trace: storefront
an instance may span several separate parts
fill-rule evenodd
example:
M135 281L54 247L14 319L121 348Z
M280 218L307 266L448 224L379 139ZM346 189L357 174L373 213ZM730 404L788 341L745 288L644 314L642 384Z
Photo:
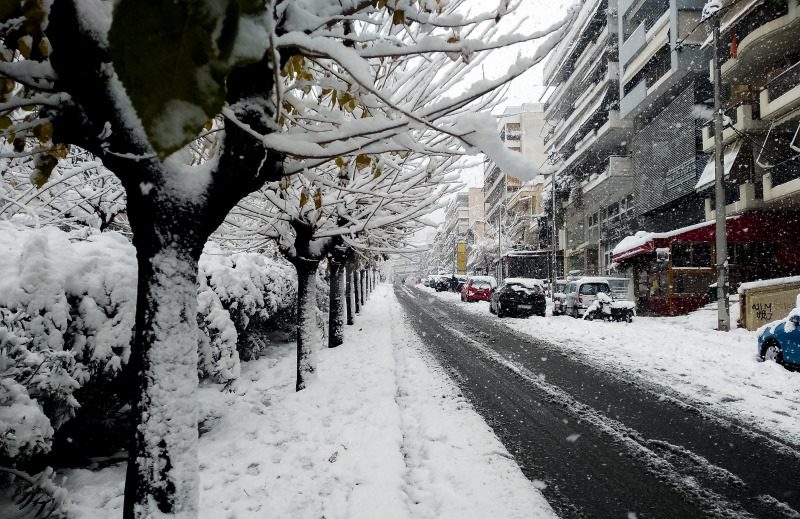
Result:
M663 233L640 232L624 239L614 248L612 257L618 271L627 271L634 281L634 292L640 312L652 315L679 315L688 313L708 303L709 285L715 282L715 224L713 220ZM774 211L754 211L727 218L726 226L729 252L730 286L734 290L742 282L800 274L800 248L797 243L800 226L800 214Z

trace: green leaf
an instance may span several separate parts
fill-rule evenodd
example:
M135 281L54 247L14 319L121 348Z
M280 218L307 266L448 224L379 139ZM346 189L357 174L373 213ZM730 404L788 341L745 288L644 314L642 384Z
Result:
M246 11L252 8L248 0L171 0L167 2L156 0L121 0L116 4L109 36L109 49L115 69L141 121L152 146L162 159L196 138L206 123L221 111L225 98L225 80L230 71L240 63L233 63L232 54L244 2Z

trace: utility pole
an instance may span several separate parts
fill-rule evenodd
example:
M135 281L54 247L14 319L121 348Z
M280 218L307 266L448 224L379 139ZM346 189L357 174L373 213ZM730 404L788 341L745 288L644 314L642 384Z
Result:
M719 0L708 0L704 8L703 13L704 20L712 22L713 36L713 82L714 98L715 178L716 234L716 260L718 319L718 331L730 331L729 299L727 288L727 279L728 257L726 227L726 207L724 183L724 170L722 145L723 131L723 116L721 104L720 20L722 12Z
M551 293L555 292L558 268L557 257L558 233L556 218L556 170L554 166L551 175L551 191L552 213L552 233L551 237L552 259L552 270Z

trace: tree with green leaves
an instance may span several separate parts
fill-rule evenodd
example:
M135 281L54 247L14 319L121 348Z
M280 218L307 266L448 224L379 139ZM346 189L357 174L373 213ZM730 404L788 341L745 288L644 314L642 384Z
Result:
M487 118L474 113L491 100L492 92L542 59L562 35L573 13L556 25L530 34L498 35L494 24L518 2L505 0L489 13L466 16L458 1L414 0L260 0L1 0L0 5L0 133L20 154L35 146L37 185L45 184L67 145L87 150L118 178L126 193L127 213L137 253L138 291L134 340L129 367L134 386L132 436L124 505L124 517L196 517L198 504L197 432L195 390L197 384L196 293L197 261L207 239L241 198L287 176L345 159L357 161L384 153L422 152L435 156L482 149L502 164L503 148ZM463 83L489 50L545 37L537 53L497 79L465 87ZM221 132L221 143L209 159L197 163L188 146L206 132ZM417 138L421 129L438 135L446 146L420 145ZM427 67L432 56L449 56L447 66ZM309 72L309 62L325 70L324 75ZM397 72L400 81L383 82Z

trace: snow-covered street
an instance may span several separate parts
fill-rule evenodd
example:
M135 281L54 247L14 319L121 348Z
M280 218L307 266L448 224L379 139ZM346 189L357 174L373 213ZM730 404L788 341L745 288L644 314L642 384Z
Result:
M600 321L586 321L564 316L531 317L526 319L510 318L500 319L505 326L532 337L549 341L566 355L578 355L581 360L595 365L624 379L632 377L658 385L664 391L664 398L675 399L686 405L703 407L717 413L735 418L764 432L800 444L800 422L796 419L800 408L800 375L771 362L758 362L756 352L756 333L739 328L727 333L715 331L716 311L709 307L681 317L636 317L631 324ZM456 293L439 292L420 286L420 290L473 313L490 316L488 302L463 304ZM734 322L738 313L738 306L732 305Z
M528 481L492 431L423 348L406 322L389 285L378 286L354 325L347 328L343 347L321 350L318 376L305 391L294 393L295 355L293 345L275 345L259 360L242 364L242 375L234 394L222 392L217 384L201 387L200 489L201 518L293 517L298 518L483 518L488 517L523 518L556 516L537 488L543 485ZM65 473L77 517L95 519L121 516L124 464L97 471L73 470Z
M656 345L668 339L677 343L701 340L715 332L689 326L686 321L702 320L697 316L679 320L635 318L634 324L586 322L567 317L500 319L488 313L487 303L462 303L457 295L397 286L396 293L411 322L437 360L448 369L473 404L488 421L529 478L546 482L542 493L561 516L612 517L634 514L638 517L796 517L800 498L793 480L784 476L800 472L800 454L788 420L779 429L753 416L769 417L768 409L760 413L753 407L769 396L747 397L746 393L755 392L750 386L723 394L740 398L747 412L736 413L717 392L726 390L720 371L710 371L704 378L703 367L714 365L714 348L708 351L712 357L704 360L701 352L692 357L700 367L689 371L679 357L688 346L670 348L645 370L637 371L629 367L637 361L624 353L637 347L639 339ZM794 372L778 373L768 368L763 373L792 388ZM617 348L599 346L597 352L585 354L600 337L617 342ZM706 387L705 400L693 399L694 387ZM692 380L670 387L668 380L682 375ZM732 347L734 361L747 342L743 333L742 345ZM669 367L669 354L676 358L674 367ZM554 323L550 329L544 328L544 322ZM755 377L761 365L752 369Z

